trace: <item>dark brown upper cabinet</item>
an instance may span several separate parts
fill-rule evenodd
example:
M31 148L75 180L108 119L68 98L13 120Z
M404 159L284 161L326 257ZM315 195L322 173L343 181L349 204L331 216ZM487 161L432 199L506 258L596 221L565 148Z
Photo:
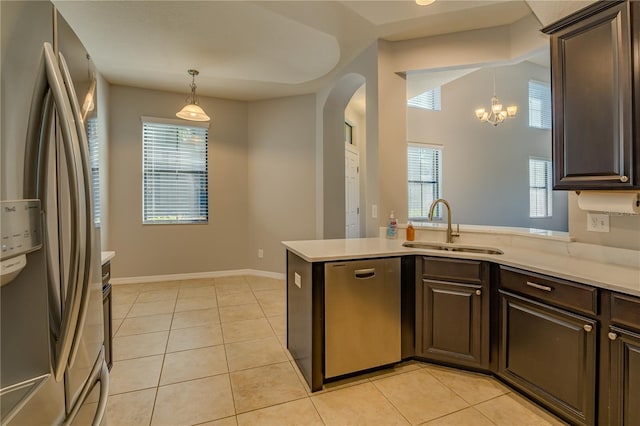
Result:
M553 125L553 147L554 189L576 190L583 189L632 189L640 187L640 109L638 105L640 98L640 1L599 1L541 30L550 35Z

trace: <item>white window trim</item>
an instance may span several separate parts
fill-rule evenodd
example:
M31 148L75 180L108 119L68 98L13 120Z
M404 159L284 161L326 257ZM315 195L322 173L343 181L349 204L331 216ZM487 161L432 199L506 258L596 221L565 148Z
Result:
M444 145L413 141L409 141L407 144L407 148L411 147L435 149L440 151L439 167L438 192L440 198L443 197L442 191L443 171ZM442 220L443 217L440 203L436 208L435 214L433 218L435 220ZM419 216L417 217L408 217L409 220L417 222L425 222L429 219L425 216ZM408 165L408 149L405 157L407 161L407 167ZM408 192L408 185L409 181L407 172L407 190ZM409 202L408 193L407 194L407 203Z
M420 93L417 95L407 99L407 106L411 108L415 108L430 111L442 111L442 86L438 86ZM423 95L430 91L434 91L434 96L433 108L427 107L422 105L409 103L412 99ZM435 95L436 90L438 95Z
M544 216L531 216L531 202L529 202L529 219L547 219L553 217L553 190L552 186L553 178L553 169L552 160L548 158L539 157L533 156L528 157L528 171L530 176L530 160L539 161L543 161L547 163L551 166L547 182L547 201L548 201L546 210ZM531 193L532 186L529 179L529 193Z
M209 151L208 142L208 134L209 122L194 122L186 120L141 116L141 122L142 162L142 173L143 177L142 182L142 223L144 226L149 225L205 225L209 223L209 200L208 155ZM207 145L206 149L207 155L207 178L207 209L206 211L207 219L199 221L175 220L157 221L145 220L145 205L144 201L145 193L145 187L144 178L145 170L144 166L145 162L144 145L144 123L149 124L158 124L172 126L188 127L206 129L207 133Z
M141 116L141 123L151 123L171 125L193 127L197 127L210 129L210 122L203 122L191 121L180 119L163 118L159 117Z
M552 126L552 122L553 118L552 113L552 103L550 83L538 80L533 79L529 79L527 86L528 110L528 125L530 128L544 130L550 130ZM549 127L543 126L536 126L531 124L531 117L530 104L531 100L530 91L530 84L532 83L549 88L549 103L547 106L549 117ZM545 105L542 105L542 114L546 114ZM543 117L541 117L541 121L544 125Z

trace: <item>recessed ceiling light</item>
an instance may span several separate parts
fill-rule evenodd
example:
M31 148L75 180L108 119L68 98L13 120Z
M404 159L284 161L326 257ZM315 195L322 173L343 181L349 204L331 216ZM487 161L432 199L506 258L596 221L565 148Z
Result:
M436 1L434 0L415 0L417 5L424 6L430 5Z

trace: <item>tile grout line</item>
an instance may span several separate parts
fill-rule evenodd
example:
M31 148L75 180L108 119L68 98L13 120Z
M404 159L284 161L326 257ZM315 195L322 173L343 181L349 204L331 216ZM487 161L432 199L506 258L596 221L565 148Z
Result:
M376 386L375 382L368 379L368 383L372 384L374 388L398 413L409 425L413 425L413 424L402 412L385 394L381 389Z
M165 352L164 352L157 385L153 404L152 409L152 413L151 417L149 421L149 426L150 426L153 421L154 415L155 417L155 412L161 379L164 368L164 364L166 359L166 354L167 354L166 350L168 346L169 340L171 333L171 329L173 322L173 318L175 314L175 307L177 303L177 296L174 302L174 309L172 313L171 320L169 326L169 332L167 337L167 341L165 345Z

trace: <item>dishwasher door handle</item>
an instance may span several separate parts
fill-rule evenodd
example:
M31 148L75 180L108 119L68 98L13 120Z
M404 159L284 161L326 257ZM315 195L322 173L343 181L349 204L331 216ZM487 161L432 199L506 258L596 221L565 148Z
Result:
M369 269L365 269L355 270L354 273L356 279L369 279L375 277L375 268L367 268Z

